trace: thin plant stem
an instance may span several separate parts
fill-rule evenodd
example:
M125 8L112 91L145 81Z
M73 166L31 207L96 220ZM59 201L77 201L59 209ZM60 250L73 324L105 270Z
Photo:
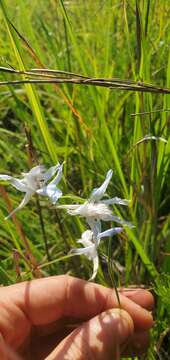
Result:
M36 202L37 206L38 214L40 222L41 229L43 237L45 249L48 261L50 261L51 260L48 246L48 242L46 233L45 229L44 218L43 220L42 210L38 196L37 194L37 196Z
M114 288L115 292L119 307L121 308L121 304L119 294L118 292L116 283L113 272L113 267L112 250L112 240L110 237L109 241L108 252L108 270L112 284L112 285Z

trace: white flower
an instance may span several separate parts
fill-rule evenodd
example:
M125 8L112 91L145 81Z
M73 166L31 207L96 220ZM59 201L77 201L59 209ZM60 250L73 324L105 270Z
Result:
M16 212L24 207L29 201L33 194L37 193L41 195L45 195L49 197L53 204L58 200L58 198L62 196L62 192L56 186L60 180L62 175L62 165L58 164L53 166L46 171L45 166L40 165L33 167L30 171L26 173L22 173L23 179L18 179L8 175L0 175L0 180L5 180L10 182L12 186L13 186L18 190L25 193L25 195L23 199L17 208L12 211L6 218L7 219ZM52 181L47 184L51 177L52 177L57 173L56 177Z
M97 252L100 242L101 238L106 237L112 236L116 234L121 232L123 229L120 227L115 228L111 228L103 232L100 232L101 230L100 222L96 222L95 226L94 226L93 230L88 230L82 233L81 240L80 238L77 242L82 244L85 248L81 248L73 249L69 252L76 255L80 255L85 254L88 259L93 261L93 273L90 279L88 280L93 280L96 276L98 269L99 263L98 250Z
M36 193L40 194L38 195L48 196L53 204L55 204L57 201L62 195L62 191L56 187L60 181L62 176L62 172L63 164L62 165L58 164L57 167L56 172L57 170L57 174L53 180L48 184L44 184L44 186L37 190ZM50 169L49 170L50 172Z
M131 227L132 225L128 222L124 220L119 217L112 215L112 211L109 207L109 205L115 204L124 205L128 205L129 201L125 199L121 199L117 197L113 197L115 198L101 200L105 193L108 185L111 179L113 173L114 172L110 169L107 173L106 177L102 185L98 188L93 189L89 199L83 204L63 205L58 206L58 208L63 208L67 210L68 214L73 215L78 215L86 218L86 219L88 223L94 220L113 221L123 225L127 225Z

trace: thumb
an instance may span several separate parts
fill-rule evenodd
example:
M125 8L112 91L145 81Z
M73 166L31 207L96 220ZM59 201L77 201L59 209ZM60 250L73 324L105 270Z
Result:
M0 335L0 359L3 360L22 360L17 354L13 352L13 351L5 342L1 334Z
M75 330L60 343L55 349L45 360L59 360L63 359L68 360L104 360L119 359L119 355L123 346L124 349L124 344L128 342L131 337L134 328L132 319L129 314L125 311L121 309L110 309L100 314L83 324Z

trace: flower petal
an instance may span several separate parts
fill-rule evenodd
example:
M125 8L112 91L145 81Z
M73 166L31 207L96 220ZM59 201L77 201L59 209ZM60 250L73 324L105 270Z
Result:
M81 238L83 242L92 242L93 232L90 230L85 230L87 231L83 232Z
M122 230L123 232L123 228L121 227L114 227L116 228L111 228L105 231L100 233L98 236L99 239L100 237L100 239L104 237L109 237L121 232Z
M39 165L34 167L29 171L30 172L24 174L24 180L23 178L24 183L28 186L29 189L35 192L36 192L36 190L43 186L44 186L44 181L45 167L43 165Z
M78 216L84 217L90 221L90 218L98 221L99 220L110 221L112 218L112 212L107 205L104 204L99 202L100 203L85 202L85 203L76 207L71 210L67 210L67 212L71 215L80 215Z
M94 245L90 245L90 246L83 248L77 248L71 249L69 253L71 254L80 255L84 254L85 255L88 257L89 257L94 248Z
M62 191L55 186L56 185L51 185L51 182L50 184L44 187L37 190L36 193L38 193L38 194L43 196L47 196L49 197L51 202L54 204L56 203L58 199L62 196Z
M86 231L82 233L81 240L80 238L77 242L82 244L84 247L88 247L92 245L94 246L93 241L93 232L90 230L86 230Z
M90 201L99 201L103 196L106 191L108 185L111 179L113 172L111 169L107 172L105 180L102 185L98 188L93 189L93 190L90 197Z
M43 174L44 176L45 172L45 166L43 165L38 165L36 166L31 169L30 170L29 172L25 173L24 172L25 176L27 175L32 176L40 176L38 175Z
M97 234L101 232L101 224L100 220L95 220L94 218L88 217L87 216L86 220L91 229L94 234Z
M51 167L46 171L44 175L44 179L45 183L49 180L50 180L50 178L54 176L54 175L57 171L60 166L60 163L59 163L56 165Z
M119 217L115 216L112 215L111 221L117 222L118 223L122 225L126 225L130 227L130 228L134 228L135 226L129 222L124 220Z
M9 219L12 215L24 207L29 201L34 192L28 191L25 195L23 199L17 208L12 211L5 219L5 220Z
M0 180L5 180L10 182L11 184L12 185L18 190L22 192L27 192L28 188L27 187L23 182L23 180L18 179L8 175L0 175Z
M65 205L60 205L56 207L61 209L62 209L62 208L67 210L67 213L74 216L75 215L77 215L85 216L83 212L83 215L82 214L83 210L84 212L84 208L86 212L86 206L87 206L85 202L84 204L80 205L81 204Z
M111 199L101 200L100 202L105 204L108 205L117 204L121 205L128 206L130 202L130 200L118 198L119 197L115 197Z
M9 181L13 178L12 177L8 175L0 174L0 180L5 180Z
M47 196L51 199L49 200L53 203L51 204L55 204L62 195L62 191L60 189L56 188L54 191L51 189L47 189Z
M48 184L53 185L57 185L61 179L62 175L63 164L60 165L60 163L57 170L58 171L56 177Z

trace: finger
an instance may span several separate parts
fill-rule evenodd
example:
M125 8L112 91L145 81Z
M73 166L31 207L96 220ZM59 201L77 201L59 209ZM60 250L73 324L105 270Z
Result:
M72 360L89 359L100 360L104 359L106 360L119 359L121 348L130 338L133 333L133 322L131 318L128 313L123 310L117 309L111 309L102 313L88 321L81 326L75 330L60 343L56 348L45 360L56 360L63 359Z
M139 356L145 353L146 353L147 350L149 346L150 340L149 332L147 331L143 332L139 332L135 333L132 335L130 343L126 344L125 345L124 349L122 349L122 353L121 351L122 356L129 357L129 356L133 357L135 356Z
M3 360L22 360L17 354L13 352L13 351L5 342L1 334L0 335L0 359Z
M134 302L146 309L150 311L153 309L154 305L154 299L152 294L148 291L144 289L138 288L134 289L123 288L119 289L118 288L119 293L130 299ZM51 334L57 332L60 328L60 332L61 334L61 329L64 328L70 324L70 326L74 326L74 328L78 326L78 319L76 319L72 317L62 318L61 319L49 324L45 327L41 325L37 327L36 328L36 336L43 336ZM81 324L81 320L80 318L80 322Z
M48 324L64 316L71 316L79 319L86 320L94 316L107 309L119 307L115 291L97 284L91 283L75 278L68 276L55 276L53 277L45 278L10 286L7 288L0 289L3 293L3 300L5 295L8 297L8 291L12 299L24 312L34 325ZM153 323L151 314L134 302L123 295L120 294L120 299L121 307L127 311L133 319L135 326L143 327L143 330L151 327ZM3 290L9 290L6 292Z
M55 349L58 344L67 336L72 332L79 326L79 328L82 324L75 326L75 324L62 326L62 322L60 331L49 333L46 337L43 332L36 334L39 336L33 336L31 342L30 347L32 350L32 358L35 358L36 360L43 359ZM121 355L125 357L134 356L138 356L146 352L149 345L149 330L144 332L134 332L130 339L128 338L127 342L124 343L121 347Z
M153 296L149 291L144 289L138 288L134 290L128 289L126 289L122 288L124 289L119 289L119 293L125 296L133 301L142 307L150 311L154 308L154 300Z

